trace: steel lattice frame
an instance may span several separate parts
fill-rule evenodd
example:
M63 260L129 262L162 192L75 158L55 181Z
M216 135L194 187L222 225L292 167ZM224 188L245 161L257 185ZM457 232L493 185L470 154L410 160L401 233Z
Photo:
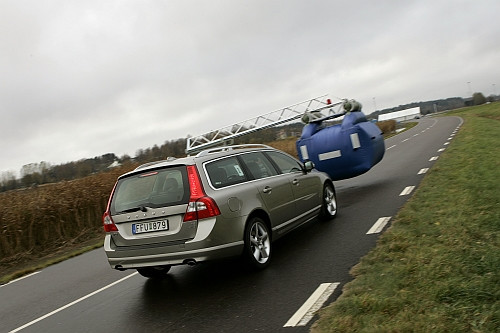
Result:
M207 148L223 145L238 137L289 122L301 118L305 112L311 112L320 111L343 103L328 104L325 98L328 95L324 95L280 109L253 118L196 136L187 138L187 142L186 153L189 154L197 152Z

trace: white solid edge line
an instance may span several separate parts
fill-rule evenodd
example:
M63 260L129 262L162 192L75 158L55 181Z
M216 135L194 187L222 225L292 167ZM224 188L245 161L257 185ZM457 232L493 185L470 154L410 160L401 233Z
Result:
M306 301L285 324L283 327L287 327L304 326L311 320L317 310L319 310L340 283L322 283L313 293Z
M375 223L366 234L371 234L380 233L381 231L389 221L392 218L390 217L380 217Z
M37 274L41 272L42 271L37 271L35 272L34 272L25 276L18 278L9 282L5 284L0 285L0 288L16 282L20 281L24 279L32 276Z
M133 276L138 274L138 272L135 272L110 284L84 296L55 310L32 321L9 332L10 333L14 333L19 331L36 323L57 313L94 295L103 291L129 278Z

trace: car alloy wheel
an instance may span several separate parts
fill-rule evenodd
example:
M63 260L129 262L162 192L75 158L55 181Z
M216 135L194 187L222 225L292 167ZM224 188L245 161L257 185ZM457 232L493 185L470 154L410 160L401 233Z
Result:
M327 183L324 187L323 196L323 202L321 212L321 218L325 220L331 219L335 217L337 214L337 204L335 191L332 185Z
M253 217L246 226L245 233L245 254L247 261L252 268L263 269L269 264L271 256L271 241L269 229L266 223L260 217Z

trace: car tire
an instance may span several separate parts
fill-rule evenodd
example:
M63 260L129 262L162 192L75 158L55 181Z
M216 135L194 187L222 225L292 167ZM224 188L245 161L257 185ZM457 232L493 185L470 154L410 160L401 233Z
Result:
M247 223L244 234L244 251L243 256L249 268L260 270L265 268L270 264L272 250L270 229L265 221L259 217L252 217Z
M324 186L322 200L322 205L320 213L320 219L325 220L330 220L336 217L338 211L337 207L337 203L335 189L331 183L326 183Z
M166 277L169 270L170 270L171 266L169 265L164 265L166 266L145 267L141 268L137 268L138 273L143 276L147 278L156 279L162 279Z

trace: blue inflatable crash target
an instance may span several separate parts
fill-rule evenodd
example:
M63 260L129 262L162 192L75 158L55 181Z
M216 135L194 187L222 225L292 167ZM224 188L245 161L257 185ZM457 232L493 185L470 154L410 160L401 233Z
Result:
M316 169L325 172L330 176L332 180L338 180L350 178L363 174L369 170L382 159L385 151L384 139L381 131L375 124L368 122L362 111L355 111L346 113L341 124L324 127L323 121L316 121L306 124L302 132L301 138L297 140L296 145L299 157L303 162L309 160L314 162Z

